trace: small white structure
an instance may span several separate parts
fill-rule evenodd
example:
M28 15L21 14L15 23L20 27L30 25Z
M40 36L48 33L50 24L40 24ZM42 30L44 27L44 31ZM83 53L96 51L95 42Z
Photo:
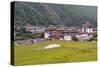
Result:
M44 33L44 38L49 39L49 33L47 32Z
M61 45L57 44L50 44L46 46L45 45L44 49L56 48L61 47Z

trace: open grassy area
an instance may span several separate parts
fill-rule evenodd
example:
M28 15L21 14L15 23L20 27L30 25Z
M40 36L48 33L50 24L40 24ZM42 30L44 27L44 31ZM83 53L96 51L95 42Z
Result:
M78 62L91 61L95 61L97 58L97 51L96 42L71 42L56 40L52 40L54 41L47 41L34 44L28 45L16 45L15 48L15 65L27 65L32 64L30 65L35 64L45 64L49 63L47 64L54 63L58 63L73 62ZM55 44L53 43L59 44L62 46L58 48L44 49L44 46L51 44Z

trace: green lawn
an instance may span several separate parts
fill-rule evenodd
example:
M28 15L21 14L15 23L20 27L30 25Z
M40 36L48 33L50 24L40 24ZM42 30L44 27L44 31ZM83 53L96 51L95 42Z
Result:
M73 62L77 62L92 61L96 61L97 59L97 51L96 42L70 42L64 41L54 40L52 41L47 41L34 44L28 45L16 45L15 48L15 65L27 65L32 64L30 65L35 64L45 64L49 63L47 64L54 63L58 63ZM59 44L62 46L58 48L44 49L43 50L44 46L45 46L49 44L55 44L53 43Z

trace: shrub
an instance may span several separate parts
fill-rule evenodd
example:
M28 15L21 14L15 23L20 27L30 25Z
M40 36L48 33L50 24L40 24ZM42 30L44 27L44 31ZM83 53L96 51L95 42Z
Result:
M72 36L72 40L74 41L78 41L79 40L76 36Z

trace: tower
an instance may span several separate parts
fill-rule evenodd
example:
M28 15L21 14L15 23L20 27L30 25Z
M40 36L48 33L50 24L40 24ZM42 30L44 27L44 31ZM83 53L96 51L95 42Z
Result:
M82 32L91 33L93 32L93 25L89 23L91 22L87 21L86 23L82 25Z

